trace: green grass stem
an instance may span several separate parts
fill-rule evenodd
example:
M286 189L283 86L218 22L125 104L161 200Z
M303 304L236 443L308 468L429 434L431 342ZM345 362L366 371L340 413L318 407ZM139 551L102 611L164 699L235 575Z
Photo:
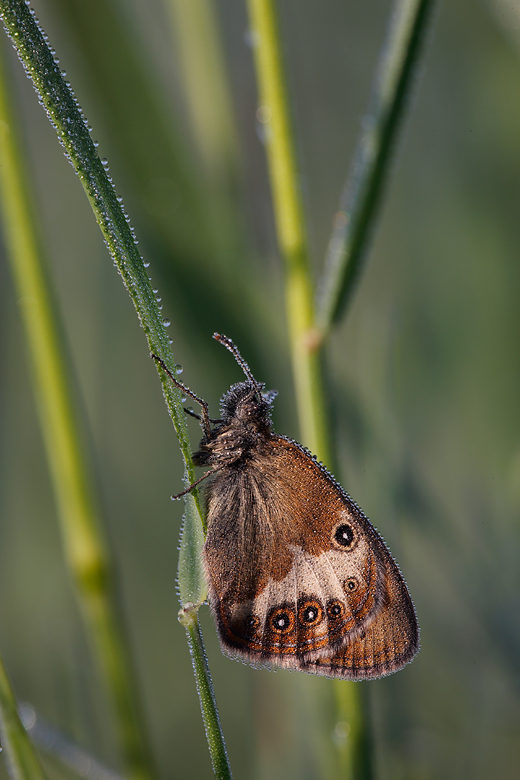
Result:
M235 116L214 0L166 0L172 22L172 31L184 95L186 101L198 165L196 178L200 183L200 196L204 201L205 232L211 237L210 268L219 268L220 284L227 278L234 283L245 252L242 219L237 210L240 161L239 146L236 141L239 133L235 123Z
M189 108L191 123L207 175L214 186L221 186L231 170L236 172L238 162L236 141L237 131L234 121L233 101L231 97L214 4L213 0L166 0L171 13L172 22L177 48L184 91Z
M190 651L202 712L204 725L214 774L217 780L231 780L232 776L221 726L212 682L204 646L202 634L197 616L197 605L186 604L179 614L179 620L186 629Z
M95 110L102 116L104 142L117 146L118 163L124 168L125 184L129 190L141 195L140 227L153 235L159 249L155 262L160 263L163 251L170 257L174 254L178 263L187 271L195 259L201 264L209 257L213 242L198 227L206 212L206 200L193 171L193 159L182 140L182 130L176 116L171 114L163 90L159 87L149 54L141 47L138 32L129 21L132 16L111 0L52 0L49 10L64 32L81 68L82 76L88 79L89 93L95 100ZM152 183L163 180L165 187L156 189ZM208 273L212 271L212 266L208 261L204 268ZM163 178L171 182L169 188Z
M264 123L268 164L279 248L285 262L286 274L286 305L301 436L304 443L323 461L330 464L331 457L318 346L315 336L313 293L300 183L298 177L295 146L292 130L275 5L271 0L248 0L260 104L258 112L259 121ZM349 721L352 731L350 739L337 743L337 771L360 766L359 758L366 743L364 733L366 725L360 714L359 692L355 684L341 681L337 686L341 686L340 701L349 700ZM340 708L336 707L339 719Z
M408 105L415 74L418 68L435 0L398 0L384 50L377 70L370 108L363 122L362 134L355 154L352 172L340 200L340 205L327 251L323 277L319 287L316 325L322 340L343 314L360 271L377 215L398 132Z
M266 148L278 244L286 271L286 310L301 440L320 460L330 463L330 453L324 407L324 397L319 354L316 349L313 331L314 321L314 297L310 269L305 223L287 95L275 8L272 0L248 0L249 15L259 94L259 105L257 116L262 126Z
M368 716L365 704L367 688L354 683L347 683L341 680L334 680L334 688L337 720L335 728L335 744L337 748L337 760L338 768L337 777L343 780L369 780L373 775L373 765L370 741L371 731L366 725Z
M7 769L11 780L46 780L46 776L41 765L37 754L22 723L18 713L17 704L11 684L1 657L0 658L0 731L2 748L5 752Z

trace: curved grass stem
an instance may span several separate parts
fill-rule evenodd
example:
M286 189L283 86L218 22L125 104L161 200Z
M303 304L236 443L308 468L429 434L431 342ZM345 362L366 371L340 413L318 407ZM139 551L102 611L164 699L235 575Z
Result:
M363 130L355 155L351 174L343 192L327 252L323 276L319 288L316 325L322 340L344 312L361 269L378 211L399 128L402 123L419 63L435 0L398 0L386 43L375 78L370 109L363 122Z
M115 596L110 558L103 532L89 473L82 450L78 423L68 376L67 363L55 309L47 282L29 194L29 187L11 109L2 60L0 62L0 202L12 274L20 306L30 356L31 374L57 506L66 558L73 577L88 633L105 676L117 716L122 750L132 778L148 778L154 775L141 717L137 687L127 649L127 643Z
M39 394L48 452L61 511L64 537L70 567L76 579L88 626L111 687L129 771L138 780L150 777L152 773L127 657L115 606L111 598L110 573L79 446L56 325L37 250L37 243L23 186L16 183L22 178L15 165L16 151L12 144L13 170L5 183L7 187L20 187L16 198L5 198L14 262L14 276L23 296L37 299L37 306L28 309L26 328L33 357L36 384L44 386L49 392ZM28 73L71 162L79 176L111 254L133 302L148 342L150 352L158 356L172 374L176 371L168 334L133 233L104 164L99 158L77 101L61 73L38 22L24 0L0 0L0 10L4 25ZM188 496L180 563L179 584L181 595L204 598L205 584L199 561L203 522L197 491ZM188 484L195 481L190 444L180 392L159 369L166 401L183 454ZM222 738L217 716L206 720L210 752ZM204 663L197 666L197 686L203 691L211 688L208 666ZM198 628L191 638L190 645L203 643ZM45 359L40 355L42 333L46 336ZM85 550L90 567L81 566ZM3 141L12 143L12 136L4 132ZM64 479L64 468L70 476L70 483ZM54 411L53 425L47 407ZM201 696L203 714L207 707Z
M15 137L10 116L2 127L3 157L3 205L15 281L18 288L33 365L32 369L50 466L59 508L67 560L76 582L88 630L107 678L117 714L123 748L129 771L134 778L147 778L153 774L137 704L138 700L112 591L110 564L81 450L62 346L49 292L45 278ZM132 230L103 163L98 156L76 99L61 73L46 39L30 8L23 0L1 0L0 7L3 22L69 157L79 176L113 258L132 299L152 352L160 356L171 371L176 371L168 335ZM163 376L164 393L179 440L190 482L194 481L194 472L185 418L178 390ZM198 500L194 494L195 512L191 512L187 522L200 515ZM5 90L4 111L9 111Z

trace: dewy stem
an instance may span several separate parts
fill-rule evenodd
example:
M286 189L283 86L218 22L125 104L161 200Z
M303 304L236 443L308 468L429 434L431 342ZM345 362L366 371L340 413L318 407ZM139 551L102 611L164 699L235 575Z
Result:
M29 188L20 150L4 76L3 56L0 60L0 203L11 269L23 320L31 362L31 373L57 505L67 562L74 579L87 630L106 679L117 715L122 749L129 771L134 778L148 778L153 775L140 709L136 683L126 649L127 643L115 598L110 558L103 533L89 473L82 450L65 357L55 310L47 283L29 196Z
M0 0L0 13L5 27L29 75L72 164L79 176L111 254L133 302L148 341L149 351L159 357L172 374L176 371L168 334L133 233L104 163L99 159L83 115L69 85L64 79L32 10L23 0ZM138 721L134 694L128 686L128 665L115 611L115 605L110 601L109 574L106 555L98 557L100 564L92 570L77 572L71 550L76 549L67 529L64 533L69 562L78 582L78 589L83 596L84 610L90 621L90 633L94 635L100 657L112 687L130 771L134 778L143 779L151 776L143 740L144 729ZM179 568L179 587L182 595L205 598L205 586L200 560L203 524L198 496L195 489L188 497ZM165 397L179 441L186 468L186 478L191 484L195 479L190 443L179 390L169 380L165 373L161 372ZM82 527L101 551L102 543L94 523L85 515ZM204 690L211 686L207 664L198 667L200 689ZM63 392L58 411L67 418L68 410ZM63 526L73 515L69 507L62 512ZM207 741L219 741L219 735L211 733L211 724ZM23 240L23 229L16 232L16 240ZM66 419L59 429L64 431L69 423ZM81 479L78 453L77 479ZM32 330L35 339L40 326ZM71 438L71 452L77 443ZM45 289L38 280L39 293ZM85 513L89 498L85 493ZM64 371L58 368L54 379ZM223 771L220 776L231 777Z
M179 620L186 630L203 718L214 774L217 780L232 780L232 776L214 693L201 630L197 615L199 605L187 603L179 613Z

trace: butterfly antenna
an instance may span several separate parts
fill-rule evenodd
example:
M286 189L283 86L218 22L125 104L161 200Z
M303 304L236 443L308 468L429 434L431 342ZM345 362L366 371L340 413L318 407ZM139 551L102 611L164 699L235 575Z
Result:
M257 389L260 394L263 386L255 379L248 365L241 355L238 349L232 340L224 335L216 333L214 333L213 338L226 347L230 351L248 379Z
M195 400L201 407L202 414L200 419L201 419L204 432L208 439L211 434L211 424L209 416L209 410L207 402L198 396L185 385L176 378L168 368L163 360L155 354L151 353L152 359L160 366L170 379L175 386ZM199 416L186 409L184 411L193 416L197 417Z

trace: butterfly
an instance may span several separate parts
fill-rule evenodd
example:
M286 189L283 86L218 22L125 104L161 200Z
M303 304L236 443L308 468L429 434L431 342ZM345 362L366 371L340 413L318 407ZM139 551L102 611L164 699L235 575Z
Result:
M193 462L209 471L175 498L180 498L206 479L207 536L202 550L210 602L223 652L258 666L274 666L345 679L367 679L380 677L401 669L418 653L418 629L414 607L403 578L383 540L360 509L321 463L299 443L272 431L271 407L277 391L264 392L264 384L257 381L232 340L215 332L214 337L233 354L247 379L234 385L221 397L220 420L211 420L207 403L174 377L160 358L153 356L174 383L201 406L201 416L184 409L202 422L203 436Z

